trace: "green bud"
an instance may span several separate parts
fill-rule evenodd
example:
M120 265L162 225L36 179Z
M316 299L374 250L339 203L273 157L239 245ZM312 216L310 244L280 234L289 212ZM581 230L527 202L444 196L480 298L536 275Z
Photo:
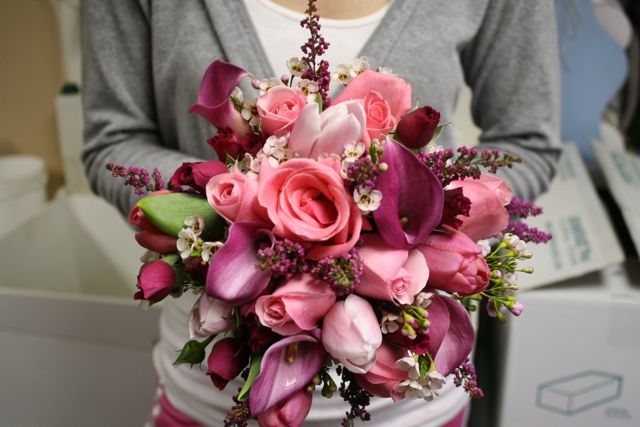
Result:
M174 367L178 366L182 364L190 364L191 366L202 363L205 357L205 345L195 340L189 340L183 347L178 357L174 363L173 362Z

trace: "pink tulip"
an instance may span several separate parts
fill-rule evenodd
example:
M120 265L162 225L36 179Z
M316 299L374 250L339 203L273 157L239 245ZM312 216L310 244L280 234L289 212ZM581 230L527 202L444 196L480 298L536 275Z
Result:
M284 336L296 334L304 330L311 330L317 327L318 323L335 302L336 296L332 289L324 282L316 279L306 273L293 278L277 289L273 294L260 296L256 302L255 311L262 324L277 333Z
M459 229L475 241L490 237L504 230L508 226L509 215L505 208L512 198L512 192L509 186L502 180L494 176L483 174L478 180L469 179L454 181L446 188L462 188L464 196L471 200L471 206L468 217L460 217L463 223Z
M189 110L190 113L195 113L203 117L220 130L228 128L241 137L250 130L248 122L243 119L239 111L237 111L230 97L233 91L243 77L248 74L246 70L221 60L215 60L206 70L200 85L197 101Z
M408 148L415 149L421 148L430 142L440 121L440 113L430 106L426 106L415 110L402 116L398 124L395 135L396 139Z
M207 361L208 368L207 373L215 387L222 391L226 387L227 383L237 377L248 364L250 354L245 344L233 338L224 338L213 345Z
M231 307L224 302L211 297L204 292L199 298L190 312L189 321L189 330L191 339L197 338L203 338L223 332L231 328L233 324L229 321L231 314Z
M256 107L261 119L261 128L263 134L268 136L283 132L290 131L306 103L306 98L300 89L283 86L275 86L259 97L256 103Z
M300 157L317 158L323 154L342 154L347 143L360 141L364 133L366 120L363 108L359 101L350 101L330 107L321 113L316 103L306 104L294 125L288 143L288 148Z
M261 427L300 427L310 411L312 400L312 394L304 389L302 389L287 399L275 405L257 417L257 421Z
M370 304L364 299L352 293L343 301L337 301L324 317L322 335L322 342L325 348L332 356L338 360L351 372L362 374L370 370L374 365L376 351L382 342L382 334L375 314Z
M358 250L364 261L364 274L356 291L359 295L371 298L404 304L412 304L415 295L425 287L429 274L427 263L421 253L417 250L408 250L395 248L385 243L383 239L377 234L366 234L363 246Z
M485 289L489 282L490 270L485 260L481 255L481 248L465 234L450 227L444 225L445 231L437 231L432 234L424 245L418 247L424 256L430 269L429 286L449 292L456 292L462 295L473 295Z
M138 277L137 286L140 290L134 295L135 299L147 300L153 302L157 302L168 296L175 284L175 274L172 267L162 260L156 260L145 264L141 268Z
M356 379L359 385L367 391L372 394L379 397L392 397L395 401L400 400L402 396L394 392L397 385L408 378L407 371L400 370L396 365L396 361L408 356L406 348L383 341L382 345L376 350L375 364L367 373L360 375L356 375Z

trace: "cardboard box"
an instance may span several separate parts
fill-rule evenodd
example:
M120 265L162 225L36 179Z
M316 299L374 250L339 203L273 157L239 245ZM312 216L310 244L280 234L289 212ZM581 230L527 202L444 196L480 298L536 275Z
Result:
M60 196L36 217L21 225L0 239L0 363L0 424L15 426L110 426L143 425L151 409L156 379L151 360L152 345L157 336L158 309L142 312L132 298L141 250L134 241L131 231L118 213L104 201L94 196Z
M500 397L500 426L537 427L542 425L558 427L640 426L640 408L636 402L640 393L640 370L637 365L640 358L640 335L637 330L640 313L640 267L636 261L623 266L616 266L577 279L573 279L547 288L524 292L519 295L526 309L520 318L511 320L503 331L506 336L504 351L505 360Z
M563 154L560 160L556 176L548 191L535 202L544 208L544 214L538 217L526 219L527 224L552 233L554 238L546 245L529 245L534 258L522 264L534 267L534 275L520 274L518 283L521 289L531 289L590 273L612 265L621 264L624 259L624 254L603 205L598 196L578 151L575 145L567 144L563 146Z

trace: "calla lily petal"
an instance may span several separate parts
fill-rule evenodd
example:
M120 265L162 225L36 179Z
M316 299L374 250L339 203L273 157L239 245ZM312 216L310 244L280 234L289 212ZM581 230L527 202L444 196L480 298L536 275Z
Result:
M271 275L270 271L263 271L256 266L260 262L257 253L261 242L273 240L273 236L270 231L263 229L261 224L250 222L237 222L230 227L228 240L222 248L218 250L211 261L208 271L206 283L206 293L213 297L232 304L241 304L254 299L261 295L268 285Z
M382 159L388 166L388 170L380 175L378 187L383 196L380 207L373 214L380 233L387 243L398 248L410 248L427 240L432 230L440 223L444 202L444 191L437 177L409 150L396 142L388 140L385 144Z
M206 70L200 85L197 101L189 110L190 113L195 113L203 117L218 129L231 128L238 136L242 136L249 131L249 125L235 108L230 98L231 94L242 78L249 74L246 70L224 61L216 60Z
M436 369L444 376L448 375L461 365L468 356L473 347L475 339L475 333L468 313L460 303L448 297L435 295L428 309L430 324L428 330L428 350L434 361Z
M289 397L306 386L326 362L328 355L323 348L320 339L320 330L316 329L310 332L288 337L277 342L267 349L262 360L260 372L252 385L249 398L251 414L256 417L278 403Z

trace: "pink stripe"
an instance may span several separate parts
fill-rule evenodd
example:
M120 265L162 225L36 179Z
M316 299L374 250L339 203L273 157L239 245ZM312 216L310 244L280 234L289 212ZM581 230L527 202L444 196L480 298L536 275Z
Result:
M444 424L440 427L464 427L466 424L466 418L468 407L469 406L465 406L454 418L445 424Z

